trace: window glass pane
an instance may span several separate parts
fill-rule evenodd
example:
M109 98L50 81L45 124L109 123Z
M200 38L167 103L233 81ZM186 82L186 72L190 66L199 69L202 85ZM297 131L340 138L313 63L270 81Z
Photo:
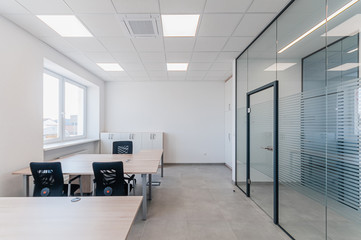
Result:
M49 140L55 139L59 138L59 99L59 79L45 73L43 75L43 137L44 141Z
M84 135L84 89L68 82L65 82L65 94L64 92L65 100L65 120L64 129L65 133L65 137L69 137L80 136Z

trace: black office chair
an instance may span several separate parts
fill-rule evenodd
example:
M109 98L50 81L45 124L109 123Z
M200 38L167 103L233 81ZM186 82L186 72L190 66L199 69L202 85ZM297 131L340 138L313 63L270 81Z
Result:
M35 186L34 189L33 196L38 197L42 196L43 197L67 196L74 195L75 191L79 189L80 185L76 184L72 184L73 180L81 176L79 176L69 180L69 184L64 184L64 180L61 166L61 162L30 162L30 167L34 181Z
M133 152L133 142L131 141L116 141L114 142L113 143L113 154L132 154Z
M113 149L112 153L115 154L133 154L133 142L131 141L117 141L113 142ZM125 180L130 184L131 180L133 183L133 188L135 187L136 183L135 175L134 174L132 175L124 174L128 177L125 177Z
M92 166L93 166L95 188L94 192L96 196L128 196L128 183L124 179L124 175L123 162L119 161L120 162L93 162Z

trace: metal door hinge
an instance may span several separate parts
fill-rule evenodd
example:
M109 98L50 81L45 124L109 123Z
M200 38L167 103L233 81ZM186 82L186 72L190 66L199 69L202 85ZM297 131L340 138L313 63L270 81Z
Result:
M249 113L251 113L251 108L248 108L247 111Z
M251 184L251 180L249 178L248 180L248 184Z

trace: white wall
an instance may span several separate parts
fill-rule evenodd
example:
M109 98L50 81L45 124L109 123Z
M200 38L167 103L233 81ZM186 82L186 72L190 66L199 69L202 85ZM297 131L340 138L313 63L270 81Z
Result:
M21 196L23 192L22 189L22 178L19 176L12 176L10 172L26 167L32 161L43 161L42 119L42 83L43 63L44 57L62 66L93 83L100 87L101 103L99 108L102 109L103 89L103 81L91 74L81 67L34 37L2 17L0 17L1 40L0 49L0 110L1 114L0 127L0 196ZM99 124L102 129L103 120L101 118ZM65 153L66 149L62 152Z
M185 82L171 81L163 81L161 82L114 82L106 83L105 93L106 115L105 130L110 132L125 131L161 131L165 132L165 138L164 142L166 163L224 163L224 81L213 82L209 81L189 81Z
M228 167L232 168L232 137L233 133L232 124L232 109L233 101L232 103L233 91L233 76L232 78L228 80L225 84L225 104L224 108L225 114L225 132L224 136L225 140L225 163Z

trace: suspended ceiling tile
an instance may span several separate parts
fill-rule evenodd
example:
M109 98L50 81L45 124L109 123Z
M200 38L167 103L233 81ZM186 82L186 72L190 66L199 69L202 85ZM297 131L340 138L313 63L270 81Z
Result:
M115 62L115 59L107 52L86 52L85 54L88 58L96 63L108 63Z
M164 52L142 52L138 54L140 55L140 57L143 63L144 62L156 62L160 63L164 62L165 64L165 56Z
M127 72L129 76L133 78L142 77L148 77L148 75L146 71L129 71Z
M137 63L141 64L141 61L137 53L138 52L111 52L111 54L118 62L122 64L123 63Z
M235 13L246 12L252 2L252 0L228 0L224 1L220 0L207 0L207 3L205 9L205 13ZM267 0L265 1L270 1L268 0Z
M148 14L153 13L159 13L159 7L158 0L112 0L116 9L117 13L129 13L127 14L134 13L144 13Z
M42 37L41 40L42 40L49 45L60 52L64 53L65 54L69 52L78 52L78 50L67 42L66 39L63 38L59 36L57 37Z
M169 71L168 73L168 77L173 78L177 78L175 77L181 78L185 78L187 74L187 71Z
M212 63L203 63L191 62L188 67L188 71L205 71L209 70L210 66L211 68Z
M163 70L164 71L147 71L149 76L150 76L150 78L160 77L163 78L167 78L168 74L167 75L167 71Z
M126 78L127 77L129 78L130 77L128 73L124 71L120 71L116 72L107 72L108 75L112 77Z
M270 1L258 0L254 0L249 9L248 12L270 12L277 13L281 11L290 1L291 0L274 0Z
M112 4L111 0L94 0L88 1L90 0L64 0L73 11L77 14L92 13L96 14L105 13L116 13L115 9Z
M202 20L201 25L199 29L198 36L228 36L232 35L233 32L239 23L243 15L241 14L204 14L202 18Z
M218 56L216 60L218 62L231 62L242 52L228 52L222 51Z
M276 15L277 14L266 14L256 13L254 14L245 14L243 18L233 34L233 36L244 36L255 37L260 34L265 27L269 24Z
M230 71L208 71L208 72L205 78L203 79L206 80L220 80L224 81L225 80L230 76L232 75L232 72Z
M74 47L81 51L86 52L105 52L106 50L103 46L97 39L93 38L67 38L67 41Z
M188 71L187 75L187 79L189 77L197 78L201 78L205 77L205 76L207 73L207 71Z
M167 69L166 64L165 62L159 63L149 62L145 62L144 64L145 68L149 71L166 71Z
M206 0L160 0L160 5L161 13L164 14L199 14L203 12L204 7Z
M131 71L145 71L145 69L143 65L138 63L122 63L121 65L124 70L128 72Z
M121 36L125 37L126 36L122 30L120 22L116 14L79 14L78 17L93 35L97 37L104 37Z
M198 37L195 46L194 51L221 51L223 48L228 38L226 37Z
M192 52L166 52L166 61L169 62L190 62L191 56L192 56Z
M254 37L230 37L228 41L223 49L223 51L236 51L240 52L244 50L254 39Z
M194 52L191 59L191 62L214 62L217 57L219 53L217 52Z
M46 15L53 14L73 14L72 10L67 6L63 0L17 0L18 4L19 3L27 9L34 14L48 14Z
M210 70L213 71L231 71L232 69L232 64L230 63L213 63L213 64Z
M165 37L164 39L165 49L167 52L170 51L176 52L185 51L193 51L194 46L195 42L195 38L193 37Z
M130 39L126 37L98 37L99 40L104 46L107 50L112 52L114 51L119 52L134 52L136 51Z
M133 38L132 41L137 51L142 52L155 52L164 51L163 43L162 38L158 37L159 38Z

